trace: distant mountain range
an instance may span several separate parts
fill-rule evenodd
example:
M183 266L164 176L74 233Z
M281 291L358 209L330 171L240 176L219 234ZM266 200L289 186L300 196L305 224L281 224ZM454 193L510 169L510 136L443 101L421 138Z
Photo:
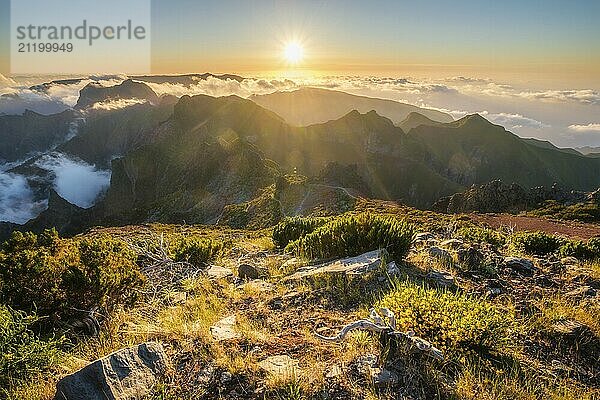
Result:
M422 108L408 104L386 99L380 99L354 95L343 92L318 88L307 87L287 92L277 92L270 94L249 97L252 101L280 115L291 125L302 126L325 122L339 118L351 111L355 110L364 113L374 110L380 115L386 117L396 124L400 123L412 112L416 112L432 120L439 122L450 122L454 119L448 114L435 110Z
M75 110L51 116L26 113L21 116L0 117L0 136L15 139L21 134L30 135L15 145L0 146L1 156L8 160L16 160L28 154L53 150L112 172L110 187L93 208L85 209L69 204L55 192L51 180L42 179L35 157L14 168L10 172L25 175L37 194L50 199L47 210L25 226L34 229L56 225L64 232L74 233L88 226L99 224L120 224L150 221L200 223L218 222L228 206L243 204L267 204L280 209L271 215L282 215L300 207L281 204L283 181L293 175L306 177L307 181L333 188L341 188L352 195L394 200L424 208L429 207L440 198L498 179L528 187L558 183L566 189L590 191L600 186L600 159L584 156L573 150L557 148L548 142L520 138L474 113L454 122L449 115L388 100L374 99L328 90L309 88L246 99L235 96L213 97L204 95L160 98L144 83L128 80L111 88L91 84L83 88ZM101 101L143 98L143 103L115 109L100 109L93 106ZM144 77L162 82L187 81L190 77ZM69 137L69 128L77 122L77 135ZM4 224L0 232L14 229L15 225Z

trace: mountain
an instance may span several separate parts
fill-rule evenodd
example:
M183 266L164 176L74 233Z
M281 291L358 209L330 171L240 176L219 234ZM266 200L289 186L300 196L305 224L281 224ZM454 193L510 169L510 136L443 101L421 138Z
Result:
M421 125L437 126L441 126L441 123L433 120L419 113L415 112L411 112L404 120L397 125L401 128L406 132Z
M532 138L522 138L522 140L529 144L542 148L555 150L565 152L565 153L579 155L583 153L575 149L569 148L560 148L556 146L549 141Z
M27 110L21 115L4 115L0 116L0 164L4 162L13 162L24 158L33 154L45 151L65 141L67 137L71 135L72 131L72 124L74 121L76 113L70 110L57 114L46 116Z
M584 147L578 147L574 149L584 155L591 157L600 157L600 147L586 146L582 146Z
M498 179L507 182L514 182L526 187L531 187L543 185L548 186L557 183L566 188L580 190L592 190L600 186L600 160L531 145L502 127L491 123L475 113L454 122L437 126L420 125L407 133L426 147L430 166L444 176L460 185L480 184Z
M436 110L426 109L391 100L374 98L349 94L344 92L318 88L311 88L307 87L293 91L251 96L251 100L283 117L290 125L305 126L312 124L321 123L339 118L353 110L365 113L374 110L380 115L389 118L393 123L398 124L405 120L411 112L416 112L432 120L442 122L450 122L454 119L449 115Z
M80 92L78 101L74 108L79 109L84 109L93 105L96 103L114 100L121 100L132 99L145 100L153 104L158 103L158 97L154 91L144 83L136 82L130 79L128 79L117 85L113 86L104 86L97 82L92 82L86 85Z

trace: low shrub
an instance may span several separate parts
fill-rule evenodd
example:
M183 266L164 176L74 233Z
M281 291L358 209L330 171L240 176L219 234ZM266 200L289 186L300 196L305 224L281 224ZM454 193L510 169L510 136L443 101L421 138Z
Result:
M9 383L29 378L47 370L58 363L62 354L59 348L60 341L52 338L45 341L38 339L29 327L39 319L34 315L28 315L24 312L14 310L0 304L0 387L8 387Z
M517 248L529 254L542 255L546 255L557 251L563 243L562 239L553 236L541 231L535 232L519 232L513 235L511 239L512 244Z
M410 248L414 232L411 226L404 221L391 216L377 216L365 213L363 214L338 217L317 228L312 232L290 243L286 249L311 259L323 259L358 255L365 252L378 249L386 249L393 259L399 260L406 256Z
M468 227L463 227L458 230L457 234L461 237L472 242L484 242L489 244L497 248L503 247L506 243L506 235L489 228L484 228L476 226L466 226Z
M289 243L298 239L312 232L317 228L328 222L331 218L317 217L292 217L290 218L286 218L274 227L272 238L275 245L279 248L285 248Z
M175 242L172 246L172 252L175 261L182 262L187 262L197 266L202 266L219 255L222 248L222 244L213 240L208 238L188 237Z
M571 256L581 260L594 260L600 258L600 238L592 238L585 242L586 241L572 240L566 241L559 249L559 254L564 257Z
M514 311L509 309L502 309L486 300L476 298L460 293L428 289L408 281L393 281L392 290L377 303L377 307L386 307L395 313L398 330L412 330L419 336L431 342L442 351L451 352L462 350L471 351L500 351L511 342L511 331L516 324Z
M100 307L107 311L118 305L132 303L136 298L136 288L142 287L144 280L136 263L136 255L125 243L106 236L82 240L74 240L60 239L53 229L39 234L15 232L0 250L0 302L14 308L30 313L34 311L43 316L50 316L54 319L64 319L83 310L89 310Z

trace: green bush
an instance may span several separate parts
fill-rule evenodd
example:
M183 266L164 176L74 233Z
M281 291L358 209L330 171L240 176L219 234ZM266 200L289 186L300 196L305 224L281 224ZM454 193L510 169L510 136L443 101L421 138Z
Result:
M484 228L476 226L466 226L468 227L463 227L457 232L459 236L463 238L472 242L483 242L488 243L496 248L500 248L506 244L506 236L501 233L489 228Z
M540 231L535 232L519 232L513 235L511 239L514 246L523 251L530 254L540 255L544 255L555 252L563 244L563 240Z
M180 262L187 262L197 266L200 266L205 264L219 254L222 248L222 244L207 238L189 237L175 242L172 249L174 260Z
M317 217L314 218L310 217L293 217L289 218L286 218L274 227L272 238L275 245L279 248L285 248L289 243L298 239L312 232L317 228L328 222L331 218Z
M28 315L21 311L13 310L0 304L0 387L7 387L9 383L28 378L45 371L57 363L60 359L59 340L51 339L45 341L38 339L30 329L31 325L37 322L38 318L34 315Z
M511 342L511 330L515 325L515 316L512 310L501 309L489 301L469 296L465 294L427 289L408 281L394 281L392 290L377 303L377 307L384 307L394 311L398 330L412 330L419 336L431 342L442 351L451 352L462 350L487 351L500 351Z
M559 248L559 252L562 257L571 256L583 260L592 260L600 258L600 238L590 238L587 242L581 241L575 241L571 240L567 241Z
M358 255L365 252L378 249L386 249L394 259L399 260L406 256L410 248L413 236L413 228L402 220L390 216L386 217L373 215L366 213L364 214L337 217L297 240L290 242L286 249L311 259L323 259Z
M102 307L108 311L117 305L128 304L135 300L137 293L135 289L143 285L143 277L136 263L136 254L124 243L106 236L82 240L72 240L60 239L54 230L39 235L16 232L2 246L0 253L0 302L14 308L30 313L34 311L43 316L50 316L54 319L63 319L79 312L75 310L90 310L96 307Z

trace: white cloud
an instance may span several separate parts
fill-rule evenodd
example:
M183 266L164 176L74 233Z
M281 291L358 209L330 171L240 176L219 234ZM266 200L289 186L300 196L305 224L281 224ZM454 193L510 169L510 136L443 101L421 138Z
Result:
M577 125L575 124L568 127L569 130L578 133L600 133L600 123L589 123L591 124L583 125Z
M97 169L93 166L82 161L72 159L62 154L56 152L44 156L37 161L36 165L42 168L53 172L55 176L53 184L55 189L59 195L74 204L87 209L93 205L100 194L106 190L110 182L111 172Z
M34 195L24 176L5 172L0 172L0 221L5 221L22 224L38 215L46 206L46 201L34 201Z
M107 111L121 109L135 105L140 104L147 103L147 99L140 99L135 98L131 99L127 99L109 100L104 102L100 102L94 103L91 109L94 110L100 110Z

